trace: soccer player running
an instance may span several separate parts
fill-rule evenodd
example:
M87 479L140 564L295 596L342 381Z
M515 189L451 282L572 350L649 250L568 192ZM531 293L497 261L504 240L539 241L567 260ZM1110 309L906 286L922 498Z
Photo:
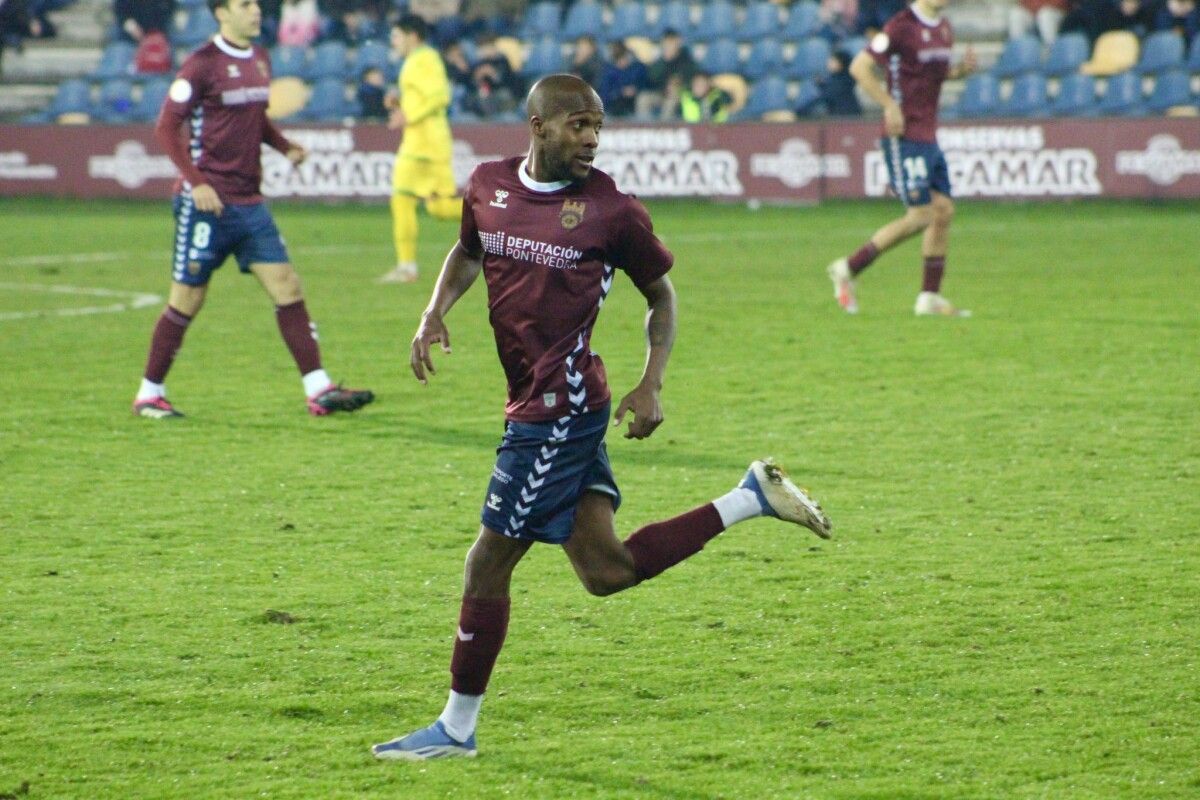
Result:
M739 521L766 515L796 523L828 538L832 526L817 504L773 463L754 460L736 488L718 499L673 518L644 527L622 542L614 533L614 515L622 500L603 444L610 413L610 394L602 361L589 348L590 337L617 270L624 270L647 301L647 357L640 382L617 403L614 425L633 415L624 437L644 440L663 422L660 390L675 334L676 296L667 274L674 257L654 235L649 214L636 199L617 190L611 177L592 167L605 112L593 88L574 75L550 75L534 84L526 101L531 138L528 156L481 164L466 187L459 242L450 250L412 343L410 367L423 384L434 370L430 352L434 344L451 351L445 316L483 271L488 291L489 316L508 383L505 429L482 510L482 528L466 559L464 592L451 662L452 686L444 712L431 726L372 748L378 758L415 760L476 754L475 728L483 696L508 628L512 571L534 542L561 545L586 590L605 596L635 586L700 551L708 541Z
M949 230L954 211L947 163L936 139L938 101L946 77L958 78L975 70L974 52L968 50L962 63L951 69L953 36L950 24L941 14L949 0L918 0L894 16L851 63L850 73L867 94L883 107L885 136L881 141L892 189L906 207L906 214L877 230L865 244L848 258L837 259L827 268L838 304L848 313L858 313L855 280L878 256L922 231L923 281L913 309L917 315L968 316L969 312L958 309L939 292L945 269ZM880 77L877 66L886 70L886 85Z
M451 100L451 89L443 62L437 51L426 43L429 27L419 16L405 15L393 26L391 36L392 48L404 61L399 78L399 107L392 110L389 127L404 130L393 168L393 191L391 202L397 265L379 279L384 283L408 283L418 279L416 255L418 233L417 202L424 201L427 212L440 219L457 220L461 211L461 199L456 196L456 186L452 169L452 138L447 115Z
M302 146L288 141L266 116L270 78L269 55L251 41L260 31L261 11L257 0L206 0L219 23L219 34L186 58L164 102L154 133L182 175L174 202L176 225L172 282L167 306L154 329L144 376L133 405L134 415L160 419L184 416L167 400L164 382L187 328L204 304L211 275L232 253L242 272L254 274L274 303L279 330L301 373L308 409L314 415L356 410L375 399L370 391L345 389L335 384L322 367L315 325L309 318L299 281L277 227L261 196L261 145L265 142L297 165L307 156ZM180 135L180 128L187 124L187 142Z

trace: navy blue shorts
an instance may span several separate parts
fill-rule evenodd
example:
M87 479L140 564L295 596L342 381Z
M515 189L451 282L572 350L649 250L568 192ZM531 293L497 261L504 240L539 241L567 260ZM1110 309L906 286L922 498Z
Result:
M611 496L614 510L620 506L621 497L610 466L604 441L611 409L607 405L599 410L577 416L564 416L553 422L535 423L507 422L481 515L483 525L507 536L555 544L566 542L571 535L576 506L586 491L595 490Z
M181 193L175 196L174 205L176 224L173 265L173 279L186 285L202 286L208 283L214 270L220 267L231 253L235 256L243 273L249 273L251 263L289 263L290 259L279 231L265 203L245 205L225 205L221 215L197 211L189 193Z
M948 167L944 154L936 143L917 142L901 138L887 137L880 140L887 166L890 184L897 197L907 206L927 206L932 200L931 191L936 191L948 197L952 196Z

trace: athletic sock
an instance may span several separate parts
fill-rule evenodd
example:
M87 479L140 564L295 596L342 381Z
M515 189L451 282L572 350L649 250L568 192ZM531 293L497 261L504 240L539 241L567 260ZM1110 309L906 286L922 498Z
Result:
M652 578L698 552L713 538L725 529L721 514L713 504L709 503L671 519L645 526L626 539L624 544L633 556L635 571L639 582Z
M319 369L302 376L302 381L306 397L312 398L318 395L328 388L333 385L333 381L324 369Z
M870 240L848 258L848 265L852 275L857 275L867 268L879 255L879 250Z
M479 713L484 695L468 695L451 690L444 710L438 718L451 738L459 742L464 742L475 732Z
M152 382L143 377L135 399L135 403L162 397L166 396L166 389L164 384Z
M712 502L720 516L723 527L727 529L737 523L763 515L763 509L757 495L751 489L738 487Z
M303 299L287 305L276 307L277 323L282 336L297 365L302 376L307 375L321 369L321 361L317 339L316 325L310 319Z
M463 596L459 621L451 663L452 690L460 694L478 696L485 692L493 667L503 645L507 631L510 609L510 598L482 598Z
M157 322L152 335L152 339L144 375L143 390L148 382L152 385L162 385L181 345L187 328L193 318L168 305L164 310ZM150 399L141 397L139 391L139 399Z
M926 292L939 293L945 269L945 256L928 256L924 258L923 267L923 274L922 291Z

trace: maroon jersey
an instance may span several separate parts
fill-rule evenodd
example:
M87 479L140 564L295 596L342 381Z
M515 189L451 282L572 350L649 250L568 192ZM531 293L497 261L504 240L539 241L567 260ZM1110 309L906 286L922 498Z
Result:
M941 88L948 74L952 55L953 36L950 24L945 17L933 20L923 17L911 5L891 18L869 44L868 51L879 65L887 71L889 92L900 105L905 121L904 138L920 142L936 143L937 112Z
M210 184L224 203L245 204L261 202L261 146L264 142L285 153L289 144L266 116L271 75L268 52L260 47L236 48L218 35L187 57L171 87L158 119L156 136L180 171L185 185ZM186 133L181 134L180 128L185 122Z
M482 164L474 171L466 188L459 241L470 255L483 258L483 270L488 289L489 318L494 331L498 353L508 381L507 419L520 422L539 422L600 407L610 399L603 363L589 348L590 337L600 309L612 285L614 268L625 271L640 289L668 273L674 258L654 234L647 210L633 197L619 192L610 176L593 168L587 179L579 183L536 184L525 171L522 157Z

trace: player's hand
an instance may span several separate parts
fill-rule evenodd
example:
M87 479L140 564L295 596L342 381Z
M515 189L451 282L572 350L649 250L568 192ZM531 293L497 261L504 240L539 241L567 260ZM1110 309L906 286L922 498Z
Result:
M303 146L296 144L291 144L288 149L285 155L287 159L291 162L293 166L298 166L304 162L308 156L308 152Z
M213 214L220 216L223 211L224 206L217 193L209 184L202 184L192 188L192 197L196 207L200 211Z
M427 384L426 370L431 375L436 373L431 357L431 348L434 343L440 343L442 351L448 354L452 352L448 330L439 314L428 312L423 315L421 323L411 344L410 365L414 375L420 383Z
M387 127L392 130L398 130L403 128L407 122L404 114L400 109L395 109L390 114Z
M888 135L892 137L899 137L903 135L905 126L903 114L898 103L893 101L884 106L884 120L885 130Z
M664 418L658 389L641 383L620 401L613 420L614 426L620 426L627 412L632 411L634 418L630 423L624 437L628 439L643 439L649 437L662 422Z

